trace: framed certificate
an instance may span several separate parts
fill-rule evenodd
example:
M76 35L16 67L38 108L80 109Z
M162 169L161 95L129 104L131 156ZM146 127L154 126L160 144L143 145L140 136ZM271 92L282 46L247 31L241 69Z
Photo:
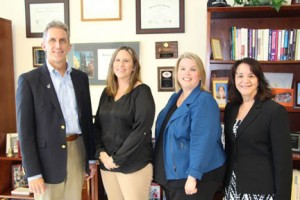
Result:
M57 20L63 22L67 25L69 26L69 0L43 0L45 1L37 0L25 0L25 4L26 26L26 37L29 38L35 38L42 37L44 29L49 22L53 20Z
M184 33L184 0L159 0L161 1L153 0L136 0L136 33L139 34L167 33Z

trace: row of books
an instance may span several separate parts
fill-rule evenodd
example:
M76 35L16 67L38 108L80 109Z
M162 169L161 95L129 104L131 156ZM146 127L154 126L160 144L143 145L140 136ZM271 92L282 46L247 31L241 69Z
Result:
M245 57L250 57L258 60L265 61L295 60L300 60L300 29L258 29L238 28L234 26L231 29L231 60L237 60L241 59Z

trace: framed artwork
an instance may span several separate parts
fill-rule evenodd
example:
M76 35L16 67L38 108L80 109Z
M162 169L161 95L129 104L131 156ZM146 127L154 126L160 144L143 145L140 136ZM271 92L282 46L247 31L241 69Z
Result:
M139 54L139 42L117 42L113 43L76 43L72 44L72 48L68 56L68 63L73 67L87 73L89 80L90 85L105 85L110 61L113 54L115 50L122 46L128 46L134 49L138 56Z
M158 90L159 92L168 91L175 91L175 67L159 67L157 68L158 82Z
M278 103L286 107L292 107L294 106L293 102L294 96L294 91L293 89L279 88L273 88L272 91L274 95L274 100Z
M143 34L166 33L182 33L185 31L184 24L184 0L166 0L162 1L152 0L136 0L136 34Z
M151 184L150 191L150 195L149 200L162 200L162 191L161 186L153 182Z
M212 55L214 60L223 60L223 57L221 48L221 44L219 39L212 38L211 41Z
M107 20L105 21L112 20L121 20L122 16L122 1L120 0L100 0L102 1L96 0L81 0L81 21L102 21Z
M25 0L26 30L26 37L29 38L35 38L42 37L44 29L49 22L53 20L56 20L64 22L65 24L69 26L69 0L42 0L44 1L38 0Z
M12 181L12 185L13 189L17 188L18 187L24 187L28 186L27 178L26 178L24 170L21 164L15 164L11 166Z
M33 59L33 67L39 67L43 65L45 61L45 54L44 50L40 47L32 47Z
M295 93L296 91L295 98L295 104L296 106L300 106L300 81L296 82L296 90Z
M212 81L213 92L213 96L220 108L225 108L226 105L228 101L228 85L227 87L228 80L224 79L223 80L219 79L218 79Z
M18 148L19 150L18 145L19 147L18 142L18 134L16 133L7 133L6 136L6 154L9 153L10 149L11 149L13 154L17 154L18 152Z

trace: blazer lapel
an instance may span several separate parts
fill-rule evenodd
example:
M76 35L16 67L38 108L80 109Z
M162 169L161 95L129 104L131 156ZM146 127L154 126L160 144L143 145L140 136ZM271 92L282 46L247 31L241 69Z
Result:
M254 105L251 108L249 112L246 116L245 118L239 127L237 131L237 138L241 135L245 128L249 126L256 118L260 113L261 112L262 102L258 101L255 101Z
M45 93L49 95L49 98L54 106L56 111L63 115L62 112L57 96L53 83L51 79L50 74L46 65L45 63L41 68L39 79L41 83L43 88L48 92Z

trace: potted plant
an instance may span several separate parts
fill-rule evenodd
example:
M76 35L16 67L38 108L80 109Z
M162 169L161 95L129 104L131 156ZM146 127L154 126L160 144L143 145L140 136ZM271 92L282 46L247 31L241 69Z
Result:
M272 6L275 10L279 11L281 6L285 4L286 2L287 4L286 0L234 0L234 4L248 6L263 6L268 5Z

